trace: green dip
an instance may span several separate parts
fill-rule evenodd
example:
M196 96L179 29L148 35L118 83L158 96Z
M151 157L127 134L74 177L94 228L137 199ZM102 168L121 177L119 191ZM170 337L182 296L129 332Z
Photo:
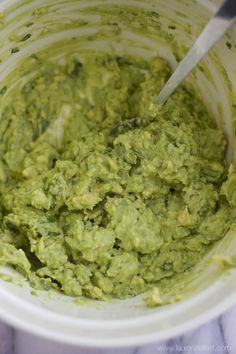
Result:
M112 298L126 299L154 288L146 303L151 306L160 304L159 294L167 294L184 275L190 273L217 240L223 238L235 220L236 196L236 175L232 166L228 175L228 167L224 160L226 142L222 132L216 128L214 121L198 98L184 88L179 88L163 107L155 107L153 99L170 75L170 71L165 61L156 57L149 60L94 51L93 56L74 53L60 61L46 61L37 56L31 58L34 63L34 74L26 80L21 81L11 90L0 121L0 263L13 266L28 279L33 287L47 290L54 289L76 298L84 295L90 298L105 300Z

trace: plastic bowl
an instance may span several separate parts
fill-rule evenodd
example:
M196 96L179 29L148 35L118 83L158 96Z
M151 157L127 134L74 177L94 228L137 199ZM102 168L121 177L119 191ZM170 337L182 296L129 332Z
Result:
M158 55L166 58L173 68L193 42L215 9L215 2L205 0L199 1L181 0L96 0L83 1L67 0L2 0L0 4L0 11L6 14L6 25L1 32L0 39L2 45L0 49L0 83L8 76L12 86L20 77L11 76L12 69L21 64L23 58L45 47L51 57L59 57L66 51L73 51L72 37L81 39L76 45L76 49L81 51L93 48L104 50L112 47L119 53L130 53L142 56ZM172 337L194 328L218 315L236 302L236 270L232 269L226 276L215 263L209 261L210 256L216 253L223 256L235 254L236 246L236 236L231 233L222 240L202 262L185 290L186 298L177 303L153 309L146 308L143 302L143 296L121 301L115 300L110 303L91 301L82 305L75 305L72 298L57 294L49 296L45 292L36 297L31 294L32 289L26 281L23 286L0 280L0 317L12 325L29 332L62 342L93 347L114 347L139 345ZM188 79L187 83L198 91L205 103L216 119L219 126L232 141L234 134L232 122L233 110L236 100L236 82L235 78L236 62L236 32L233 28L227 36L220 41L207 57ZM108 10L120 4L126 11L134 11L139 8L144 10L157 12L161 16L156 20L161 24L164 34L157 33L147 26L145 30L135 29L135 20L125 26L121 32L113 39L110 35L108 25L99 25L99 9L102 5ZM29 41L20 43L20 51L11 56L11 50L15 43L8 39L16 34L24 34L29 32L33 34ZM8 267L1 267L1 274L13 274L22 283L22 277ZM95 13L91 16L84 15L80 9L95 7ZM59 43L54 50L50 50L50 44L55 42Z

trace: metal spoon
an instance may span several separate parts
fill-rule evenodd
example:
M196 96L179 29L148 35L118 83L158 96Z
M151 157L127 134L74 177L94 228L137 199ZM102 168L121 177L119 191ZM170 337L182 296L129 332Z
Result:
M236 17L236 0L226 0L206 26L205 28L198 38L193 46L186 55L172 75L156 98L156 103L160 105L163 104L198 63L212 47L223 35L232 25Z

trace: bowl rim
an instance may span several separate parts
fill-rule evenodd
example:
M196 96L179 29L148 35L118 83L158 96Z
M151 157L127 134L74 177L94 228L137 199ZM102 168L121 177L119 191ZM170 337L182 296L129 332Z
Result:
M127 320L87 320L76 318L72 318L65 315L59 314L30 303L14 294L4 287L0 287L0 297L1 301L0 314L1 319L13 326L28 333L54 341L67 344L92 348L120 348L138 346L166 340L186 333L213 319L236 304L236 291L232 292L228 297L221 296L219 301L212 306L211 301L215 294L220 294L226 287L225 281L232 281L233 275L236 276L236 268L227 277L223 276L215 283L205 290L200 293L186 299L167 308L163 316L180 316L195 307L199 310L197 315L193 316L189 315L188 319L173 326L173 328L165 328L161 330L155 330L155 326L160 320L160 313L158 312L133 319ZM103 332L101 337L96 337L96 332L99 330ZM89 335L86 337L81 334L85 330L89 331ZM149 327L152 329L149 333L145 333L145 329ZM70 334L70 330L77 330ZM68 330L65 334L65 326ZM125 333L129 333L128 337Z

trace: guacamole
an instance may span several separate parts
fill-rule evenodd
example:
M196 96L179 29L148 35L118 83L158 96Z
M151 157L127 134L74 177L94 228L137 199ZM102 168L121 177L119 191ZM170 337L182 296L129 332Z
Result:
M34 64L34 72L24 80L20 80L10 92L4 90L3 95L8 95L8 102L1 112L0 129L0 263L12 266L25 276L33 287L47 290L54 289L76 298L84 295L90 298L104 300L114 298L125 299L153 289L147 305L160 304L160 296L169 291L171 286L184 274L191 272L216 241L223 238L235 220L236 194L236 174L232 166L229 172L225 157L226 142L222 132L216 128L214 121L195 94L182 87L177 90L164 106L158 107L153 103L155 95L159 92L170 75L168 64L162 58L140 59L130 56L119 56L114 53L96 52L90 55L71 54L61 60L44 60L37 54L30 59Z

